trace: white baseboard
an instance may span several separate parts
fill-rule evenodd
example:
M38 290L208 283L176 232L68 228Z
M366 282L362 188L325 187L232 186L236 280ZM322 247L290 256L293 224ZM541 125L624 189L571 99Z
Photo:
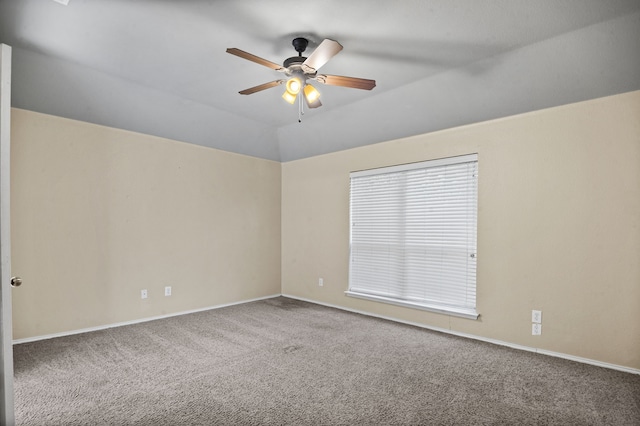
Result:
M391 317L360 310L353 309L287 294L275 294L267 296L191 310L128 321L81 329L74 330L51 334L13 340L13 345L78 334L135 324L166 318L211 310L273 298L281 296L351 312L401 323L435 331L472 339L520 350L566 359L578 362L639 375L640 369L636 369L604 362L543 349L521 345L499 340L455 331Z
M90 332L140 323L177 316L195 313L232 306L242 304L273 298L281 296L280 294L276 294L268 296L218 305L202 308L157 316L122 322L87 328L79 329L57 333L13 340L13 345L18 344L31 342L66 336Z
M406 324L422 328L454 335L508 347L516 349L555 357L606 368L625 372L640 375L640 369L636 369L581 357L566 354L538 348L515 344L508 342L455 331L414 322L386 316L364 311L348 308L341 306L309 299L287 294L282 294L282 296L307 302L351 312L392 321Z

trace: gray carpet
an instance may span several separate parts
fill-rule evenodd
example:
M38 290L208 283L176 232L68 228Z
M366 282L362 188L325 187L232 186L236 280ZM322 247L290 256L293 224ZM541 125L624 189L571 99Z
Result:
M422 424L447 425L553 424L558 425L640 425L640 376L506 348L281 297L226 308L78 335L14 346L17 425L418 425Z

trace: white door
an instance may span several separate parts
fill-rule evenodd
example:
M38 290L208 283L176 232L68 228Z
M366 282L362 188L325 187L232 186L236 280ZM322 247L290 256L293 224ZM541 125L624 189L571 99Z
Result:
M0 43L0 273L1 277L0 296L0 424L10 426L15 425L14 404L13 379L12 317L11 288L12 290L11 262L9 201L10 185L10 123L11 71L11 47Z

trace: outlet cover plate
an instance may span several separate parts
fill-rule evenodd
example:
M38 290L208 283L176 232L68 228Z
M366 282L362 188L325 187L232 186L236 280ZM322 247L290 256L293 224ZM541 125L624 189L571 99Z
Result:
M535 324L532 324L532 335L541 335L542 327L542 325L537 323L533 323Z
M166 286L165 289L165 296L171 296L172 292L172 290L171 286Z
M142 289L144 290L141 290L141 299L146 299L148 298L148 294L146 289Z
M542 312L539 310L532 310L532 322L534 323L541 324L541 318Z

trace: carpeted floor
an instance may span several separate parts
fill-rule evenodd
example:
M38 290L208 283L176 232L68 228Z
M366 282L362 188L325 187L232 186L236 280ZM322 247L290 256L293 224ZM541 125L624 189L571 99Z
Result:
M640 425L640 376L516 350L280 297L256 302L118 328L24 344L14 346L16 416L18 425L423 425Z

